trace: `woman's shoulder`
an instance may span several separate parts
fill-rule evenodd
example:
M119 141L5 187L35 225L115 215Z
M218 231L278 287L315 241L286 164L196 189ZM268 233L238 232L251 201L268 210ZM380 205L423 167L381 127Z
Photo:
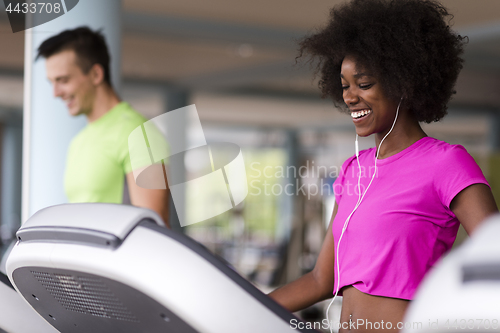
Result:
M427 160L433 159L437 161L446 162L458 161L465 158L467 159L472 158L466 149L466 148L459 144L451 144L447 142L431 137L427 137L426 143L422 145L422 152L425 156Z
M417 141L407 148L393 156L391 160L399 160L405 163L412 163L419 164L420 161L425 161L425 164L430 164L465 158L471 158L470 155L462 145L449 143L435 138L426 136Z
M434 165L442 163L446 164L461 163L468 161L473 160L472 156L468 152L461 144L453 144L431 137L424 137L411 146L396 156L400 160L407 164L410 161L425 161L426 165L432 164ZM361 164L368 163L372 163L375 157L375 147L359 151L359 159ZM342 167L342 171L347 170L356 160L356 155L352 155L343 162Z
M468 178L483 178L481 169L471 154L461 144L451 144L447 142L433 138L428 138L426 143L421 152L418 159L421 163L413 163L413 165L419 165L432 173L435 181L444 181L450 178L454 183L463 177Z

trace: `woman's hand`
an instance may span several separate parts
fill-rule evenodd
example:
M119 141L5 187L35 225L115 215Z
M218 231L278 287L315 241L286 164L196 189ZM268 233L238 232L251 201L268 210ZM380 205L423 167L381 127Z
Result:
M332 297L334 278L334 243L332 231L332 224L338 209L337 204L335 206L327 232L319 255L315 266L313 270L296 280L272 292L268 295L291 312L294 312L308 307L318 302Z

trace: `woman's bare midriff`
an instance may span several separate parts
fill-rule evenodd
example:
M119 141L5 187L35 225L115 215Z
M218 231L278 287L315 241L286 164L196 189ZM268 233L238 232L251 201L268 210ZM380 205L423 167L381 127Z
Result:
M340 333L357 332L398 332L398 323L403 322L403 318L409 302L408 300L369 295L358 290L352 286L343 288L343 298L340 322Z

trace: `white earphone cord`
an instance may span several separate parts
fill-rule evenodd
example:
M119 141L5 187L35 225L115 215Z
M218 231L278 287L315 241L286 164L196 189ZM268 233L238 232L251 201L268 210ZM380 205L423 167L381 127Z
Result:
M337 270L337 274L336 275L337 279L336 290L334 296L332 300L328 306L326 312L326 317L328 321L331 333L333 328L329 319L329 310L332 304L337 296L339 289L340 279L339 258L338 254L341 241L345 230L346 230L351 217L355 211L356 211L367 192L373 181L377 172L377 160L380 152L380 148L383 142L392 131L394 127L398 117L400 107L403 97L402 97L398 105L395 118L391 128L381 141L378 147L377 152L375 159L375 168L374 173L370 182L363 195L361 197L361 189L360 185L361 173L361 168L359 160L358 135L356 133L355 149L356 147L356 157L358 165L358 201L355 206L353 210L347 218L342 229L342 231L337 244L337 249L335 252L336 259L335 262Z

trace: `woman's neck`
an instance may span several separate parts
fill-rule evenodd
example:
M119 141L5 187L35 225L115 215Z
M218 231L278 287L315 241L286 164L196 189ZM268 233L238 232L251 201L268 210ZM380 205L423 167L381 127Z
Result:
M397 120L393 130L383 141L382 146L379 148L381 142L384 137L390 130L375 134L375 140L376 146L380 151L378 155L378 159L383 159L396 154L410 146L427 135L422 129L418 121L408 112L402 112L400 116Z

